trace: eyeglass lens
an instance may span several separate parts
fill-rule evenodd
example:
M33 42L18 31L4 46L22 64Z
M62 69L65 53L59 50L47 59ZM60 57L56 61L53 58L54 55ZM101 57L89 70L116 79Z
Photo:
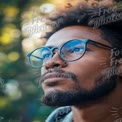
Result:
M84 54L85 50L85 43L83 41L79 40L71 40L69 41L64 44L63 45L60 49L59 52L60 57L65 60L68 61L73 61L79 59ZM30 62L32 66L36 67L40 67L44 66L46 61L53 56L53 54L52 49L51 49L47 47L42 47L40 48L39 48L32 52L30 56Z
M73 61L79 59L83 54L85 50L85 43L80 40L72 40L68 42L63 45L61 49L61 57L63 54L63 57L62 58L67 61Z

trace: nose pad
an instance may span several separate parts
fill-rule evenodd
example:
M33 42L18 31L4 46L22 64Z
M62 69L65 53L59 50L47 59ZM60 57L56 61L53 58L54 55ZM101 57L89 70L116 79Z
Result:
M58 53L57 51L53 56L53 57L48 60L45 64L45 69L47 69L57 67L62 67L60 68L65 67L67 66L67 62L61 59L61 58Z

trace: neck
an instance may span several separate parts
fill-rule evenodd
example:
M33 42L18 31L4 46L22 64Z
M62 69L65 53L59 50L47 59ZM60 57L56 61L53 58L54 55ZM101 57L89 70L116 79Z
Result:
M120 118L122 118L122 114L121 116L122 110L122 83L120 83L110 95L106 97L100 102L95 104L89 105L85 107L77 106L72 106L73 116L73 118L74 122L113 122Z

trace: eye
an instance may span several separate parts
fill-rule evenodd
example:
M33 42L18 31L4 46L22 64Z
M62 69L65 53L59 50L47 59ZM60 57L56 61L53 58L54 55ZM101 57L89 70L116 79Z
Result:
M72 54L74 52L79 52L80 50L80 48L75 48L72 50Z
M50 57L50 54L43 54L42 58L45 59Z
M71 49L71 53L76 53L84 50L82 49L84 48L80 48L76 47L76 48Z
M41 57L43 60L49 58L51 55L51 50L49 48L45 47L41 49L40 52Z

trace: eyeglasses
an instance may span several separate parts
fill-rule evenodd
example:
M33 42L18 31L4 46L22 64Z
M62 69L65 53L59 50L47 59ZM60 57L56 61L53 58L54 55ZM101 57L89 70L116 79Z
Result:
M36 67L43 67L48 59L52 58L54 54L54 50L57 49L58 49L58 53L61 58L62 59L68 62L70 62L75 61L81 58L85 53L87 49L87 44L90 43L90 44L103 47L103 48L112 49L112 47L96 42L92 40L86 39L72 39L74 40L70 40L66 42L62 45L57 47L46 46L38 48L34 50L27 55L28 59L29 62L31 66Z

